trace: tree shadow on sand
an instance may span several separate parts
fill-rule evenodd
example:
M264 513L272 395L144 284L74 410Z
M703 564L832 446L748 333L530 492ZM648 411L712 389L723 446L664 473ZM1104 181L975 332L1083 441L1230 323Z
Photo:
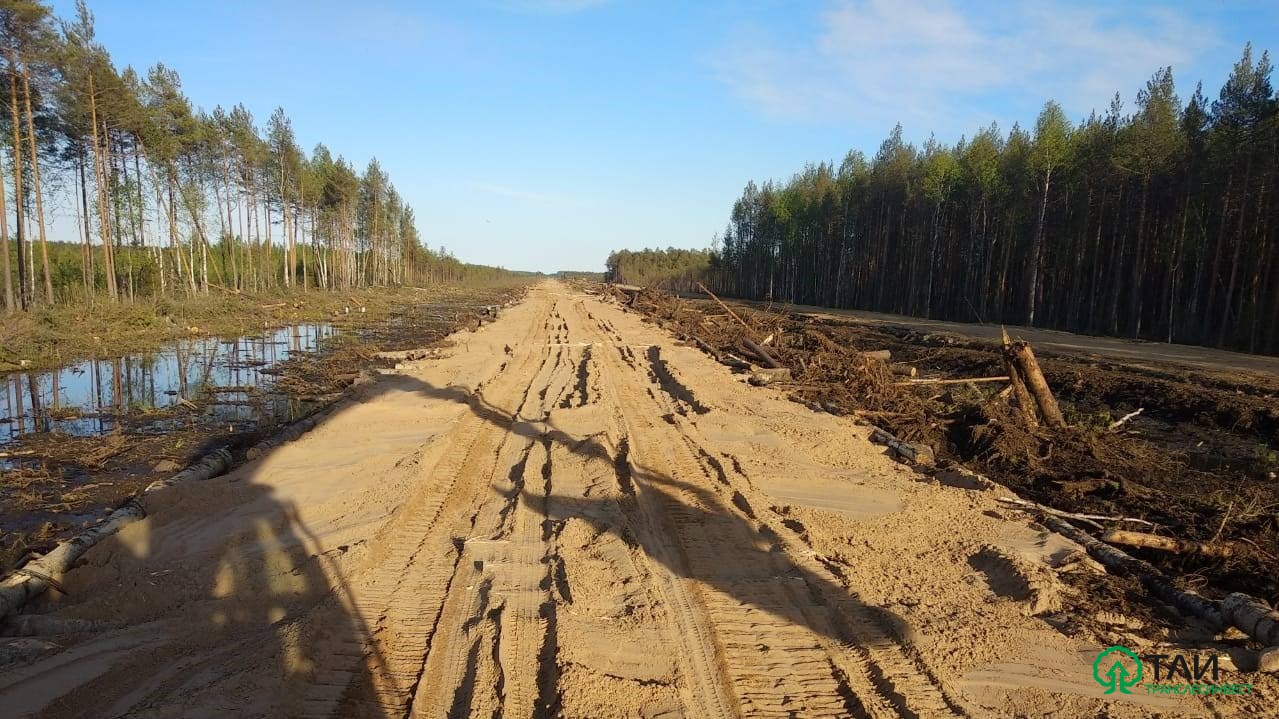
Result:
M382 685L385 668L369 617L360 616L336 558L348 547L328 548L299 518L295 507L253 479L264 471L262 463L226 478L180 486L148 510L153 520L133 526L95 547L66 583L70 596L46 604L61 616L107 618L112 625L69 637L79 643L21 666L0 667L0 714L58 717L339 716L401 716L374 701L350 702L359 687ZM712 466L702 478L672 477L610 446L599 436L581 436L519 418L485 401L481 393L458 387L440 387L402 374L384 379L365 391L360 402L394 390L459 404L496 429L616 467L622 497L594 499L520 487L519 499L541 514L548 536L570 517L590 522L597 533L611 533L681 579L793 627L852 654L862 679L844 676L842 702L849 716L867 716L863 702L888 703L908 716L919 706L918 683L942 697L948 710L963 713L903 642L905 626L893 612L864 604L844 586L790 558L777 532ZM639 509L657 519L647 532L613 520ZM201 506L201 516L167 519L166 505ZM707 549L737 547L731 556L716 556ZM469 708L460 704L449 716L469 716Z

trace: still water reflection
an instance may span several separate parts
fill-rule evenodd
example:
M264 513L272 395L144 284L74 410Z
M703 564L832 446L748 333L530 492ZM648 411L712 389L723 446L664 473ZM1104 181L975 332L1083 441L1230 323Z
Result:
M0 446L26 433L55 431L81 436L112 432L120 414L136 410L162 409L205 393L211 395L205 418L237 427L287 419L301 410L297 402L277 395L251 393L253 389L269 384L272 367L294 355L317 350L322 341L337 334L337 329L327 323L296 325L229 340L210 338L184 340L158 352L79 362L48 372L14 372L0 377ZM165 419L140 425L141 431L165 431Z

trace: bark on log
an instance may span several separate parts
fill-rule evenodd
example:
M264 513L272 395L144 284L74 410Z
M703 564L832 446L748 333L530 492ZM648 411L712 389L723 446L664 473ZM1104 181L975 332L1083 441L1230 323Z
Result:
M1231 624L1266 646L1279 645L1279 613L1258 599L1242 593L1232 593L1224 598L1221 603L1223 617Z
M145 501L148 495L185 481L210 479L223 473L231 467L232 457L227 449L218 449L203 458L195 464L167 479L152 482L138 495L106 517L104 521L61 543L48 553L24 565L0 582L0 620L17 611L29 601L60 581L82 555L101 540L118 532L124 527L145 517Z
M753 353L757 355L763 365L770 369L780 369L784 367L760 346L752 340L748 338L742 338L742 344Z
M1009 378L1010 388L1019 413L1027 426L1031 428L1037 427L1039 423L1032 400L1016 364L1011 355L1011 342L1006 331L1001 329L1003 344L1002 359Z
M908 443L900 440L890 433L878 428L874 428L871 435L872 441L886 446L900 457L913 463L925 466L932 466L935 462L935 457L931 447L921 443Z
M758 386L765 386L777 381L789 381L791 377L790 369L782 368L780 369L762 369L754 372L748 380L751 385Z
M889 366L892 374L896 376L902 376L910 378L915 378L918 373L917 367L901 364L893 364Z
M1066 424L1060 409L1044 377L1032 350L1028 343L1019 341L1011 344L1008 350L1022 380L1033 397L1041 415L1048 426L1055 428L1064 428Z
M881 350L873 350L858 352L864 357L868 359L872 359L887 362L891 359L891 351L887 349Z
M1197 594L1176 588L1168 578L1147 562L1136 558L1097 539L1059 518L1046 514L1041 517L1041 522L1050 529L1083 546L1089 554L1108 570L1122 576L1136 576L1145 588L1154 596L1184 613L1193 614L1217 629L1226 625L1221 609L1216 603Z
M295 440L312 429L326 416L330 413L332 408L327 408L311 414L291 424L274 436L260 442L249 449L246 453L246 457L251 460L256 459L264 455L269 451L281 445Z
M706 342L700 338L694 335L689 335L690 339L702 350L716 360L720 360L719 352Z
M1228 557L1234 555L1240 549L1236 544L1227 542L1207 543L1162 536L1139 532L1112 529L1104 534L1100 539L1105 542L1154 549L1182 554L1196 554L1215 557Z
M930 378L916 379L894 383L897 385L945 385L975 383L999 382L1010 381L1010 377L1006 375L1002 376L977 377L973 378Z
M738 369L750 370L752 367L751 363L731 354L726 354L719 358L720 363L733 368Z

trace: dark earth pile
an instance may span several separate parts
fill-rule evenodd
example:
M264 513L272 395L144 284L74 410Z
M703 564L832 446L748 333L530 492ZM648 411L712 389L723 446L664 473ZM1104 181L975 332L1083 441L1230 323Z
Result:
M929 444L941 465L958 463L987 476L1028 499L1065 511L1144 519L1156 524L1155 533L1202 541L1237 541L1244 551L1225 559L1135 549L1130 551L1210 597L1242 590L1274 603L1279 597L1279 480L1279 380L1129 366L1079 354L1039 353L1040 364L1071 426L1060 430L1025 425L1005 394L1006 382L950 384L911 383L900 371L908 366L917 368L921 377L964 378L1004 375L1001 351L995 344L947 334L925 333L910 328L815 317L733 303L730 308L750 329L709 300L682 300L656 291L614 292L620 301L683 338L725 357L751 359L752 350L741 341L749 335L768 346L768 353L791 370L790 382L776 383L795 400L825 411L856 416L907 441ZM862 353L890 349L892 366ZM1141 407L1142 413L1112 430L1111 423Z

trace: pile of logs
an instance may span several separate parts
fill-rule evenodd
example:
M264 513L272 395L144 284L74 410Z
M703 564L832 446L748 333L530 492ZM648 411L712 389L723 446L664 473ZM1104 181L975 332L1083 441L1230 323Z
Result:
M1048 427L1059 429L1067 426L1062 413L1045 379L1029 343L1022 341L1011 341L1006 331L1002 330L1002 354L1012 395L1016 402L1019 412L1028 426L1038 426L1041 417Z

